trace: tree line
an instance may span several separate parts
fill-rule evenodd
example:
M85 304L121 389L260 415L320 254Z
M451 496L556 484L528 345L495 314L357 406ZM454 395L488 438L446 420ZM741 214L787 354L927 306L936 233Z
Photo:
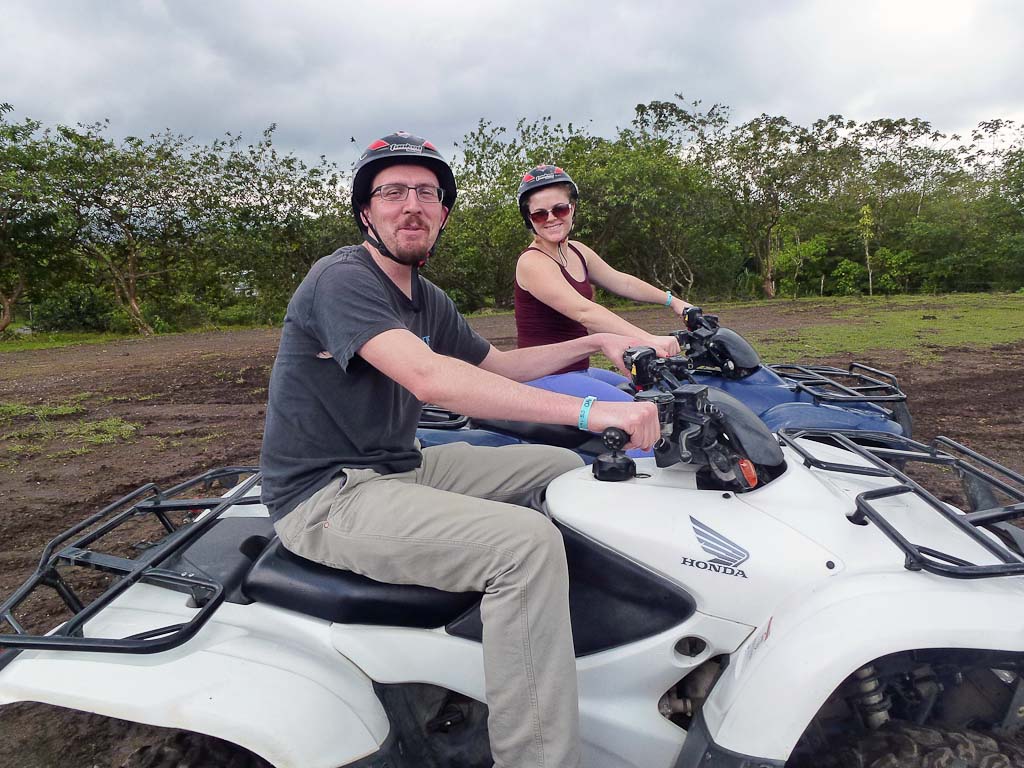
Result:
M740 124L724 106L688 102L679 96L636 106L630 125L605 138L575 124L522 120L510 129L484 120L458 142L453 164L460 190L458 204L427 272L464 310L511 306L515 259L530 239L515 205L515 190L524 171L536 164L556 162L573 176L581 193L575 236L591 245L613 265L695 301L737 297L1008 290L1024 289L1024 127L1003 119L983 122L969 136L947 135L918 118L888 118L859 123L834 114L805 126L766 113ZM146 137L112 137L109 123L45 126L34 120L11 121L12 105L0 103L0 333L28 306L35 328L134 331L146 334L195 326L279 322L292 291L315 260L360 236L350 215L349 173L324 156L312 164L274 147L272 124L254 144L233 133L205 145L169 130Z

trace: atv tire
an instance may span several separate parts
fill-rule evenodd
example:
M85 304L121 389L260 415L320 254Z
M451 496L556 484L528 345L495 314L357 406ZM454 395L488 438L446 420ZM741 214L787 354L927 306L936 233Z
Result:
M241 747L222 740L194 732L180 731L170 735L163 742L144 746L136 750L121 764L120 768L274 768L268 762Z
M894 721L854 742L841 746L821 761L822 768L1024 768L1024 747L979 732L966 730L946 730Z

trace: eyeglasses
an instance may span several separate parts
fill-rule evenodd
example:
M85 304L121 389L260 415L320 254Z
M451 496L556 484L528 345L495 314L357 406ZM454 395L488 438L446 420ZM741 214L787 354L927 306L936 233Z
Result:
M379 186L371 191L369 197L379 194L382 200L388 202L398 202L406 200L410 190L415 190L417 199L423 203L441 203L444 196L444 189L433 186L416 186L394 183L390 183Z
M529 212L528 216L533 223L539 225L545 223L550 215L554 215L558 219L564 219L568 217L572 210L572 205L568 203L560 203L555 205L550 209L543 209Z

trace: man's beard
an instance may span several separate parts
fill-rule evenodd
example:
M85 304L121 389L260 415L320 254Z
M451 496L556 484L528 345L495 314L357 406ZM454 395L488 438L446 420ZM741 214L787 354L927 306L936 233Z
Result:
M408 266L415 266L427 260L429 256L429 248L424 248L420 246L415 247L401 248L389 248L389 250L396 261Z
M417 244L400 245L398 233L396 228L394 239L394 245L385 243L395 260L407 266L414 266L425 262L429 257L433 242L427 245ZM425 226L424 222L416 217L401 223L406 226L410 225Z

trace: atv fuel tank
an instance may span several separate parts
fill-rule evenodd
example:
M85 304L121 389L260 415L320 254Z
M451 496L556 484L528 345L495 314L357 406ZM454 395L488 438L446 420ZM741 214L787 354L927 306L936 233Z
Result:
M790 526L762 512L731 492L698 489L693 465L677 465L661 470L652 459L637 460L638 478L614 483L597 481L589 466L567 473L552 482L547 491L547 505L554 519L684 587L694 598L699 612L755 626L763 622L782 600L838 573L843 565L836 556Z

